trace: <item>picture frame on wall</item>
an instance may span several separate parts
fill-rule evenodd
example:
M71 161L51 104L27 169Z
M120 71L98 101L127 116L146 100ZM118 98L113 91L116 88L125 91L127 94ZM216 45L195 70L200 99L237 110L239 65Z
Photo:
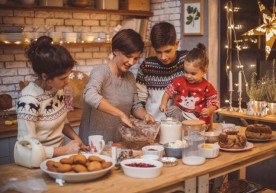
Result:
M184 25L183 33L184 31L183 35L203 35L204 33L204 0L183 0L183 27Z

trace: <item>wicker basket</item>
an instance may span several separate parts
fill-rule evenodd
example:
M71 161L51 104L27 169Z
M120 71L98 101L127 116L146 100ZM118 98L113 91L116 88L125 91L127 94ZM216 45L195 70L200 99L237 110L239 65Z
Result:
M124 126L119 129L119 131L122 137L124 145L128 148L137 150L147 145L153 144L155 140L160 129L160 123L158 122L149 125L144 123L143 121L135 119L132 118L133 121L136 126L137 126L138 130L136 129L129 128Z

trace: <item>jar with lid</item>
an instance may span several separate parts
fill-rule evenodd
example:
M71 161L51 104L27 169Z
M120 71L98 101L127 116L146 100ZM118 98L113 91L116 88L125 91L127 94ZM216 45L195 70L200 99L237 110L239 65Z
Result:
M160 139L159 143L161 144L165 144L170 142L174 142L177 140L181 140L182 126L181 122L174 118L169 117L165 119L163 119L161 120L161 124Z
M183 149L182 158L183 163L187 165L200 165L204 163L205 161L205 157L202 151L199 150L199 146L200 146L204 143L205 139L204 135L206 126L204 121L200 120L186 120L182 122L183 127L182 136L182 140L187 140L185 141L189 144L188 145L187 147Z

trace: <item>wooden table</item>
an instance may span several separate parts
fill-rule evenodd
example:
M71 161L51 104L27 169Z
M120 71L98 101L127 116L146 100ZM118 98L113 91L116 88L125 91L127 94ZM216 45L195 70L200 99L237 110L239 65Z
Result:
M259 162L270 158L276 156L276 141L274 138L272 141L261 143L254 143L254 147L250 150L239 152L230 152L220 151L219 156L213 159L208 159L203 165L197 166L193 166L183 165L182 160L178 160L178 165L174 167L164 167L160 176L152 179L138 179L125 176L122 171L113 169L109 174L97 180L83 183L67 183L63 186L59 186L53 179L39 169L27 169L14 164L0 165L0 186L6 183L10 178L15 178L23 180L30 178L40 178L44 179L48 187L47 193L52 193L61 192L72 193L77 192L81 193L90 192L97 193L112 192L154 192L158 193L162 192L182 189L187 191L188 187L191 191L189 192L196 192L196 183L198 183L198 188L197 192L208 192L208 185L209 179L212 179L246 167ZM276 132L273 132L274 136Z
M243 112L236 112L236 110L234 107L234 111L230 112L226 109L228 108L221 108L216 111L217 114L224 116L230 117L237 118L241 119L242 122L246 124L246 121L243 120L254 120L256 123L260 121L264 122L275 123L276 123L276 116L274 115L267 115L263 117L252 115L246 115L246 109L243 109Z

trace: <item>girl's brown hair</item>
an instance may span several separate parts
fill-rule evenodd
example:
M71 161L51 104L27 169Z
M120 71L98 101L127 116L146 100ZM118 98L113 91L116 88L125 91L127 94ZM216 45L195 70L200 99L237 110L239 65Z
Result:
M204 44L200 43L198 43L197 46L190 51L188 53L185 58L185 62L195 62L198 67L205 73L208 68L209 63L209 59L208 57L206 48Z

